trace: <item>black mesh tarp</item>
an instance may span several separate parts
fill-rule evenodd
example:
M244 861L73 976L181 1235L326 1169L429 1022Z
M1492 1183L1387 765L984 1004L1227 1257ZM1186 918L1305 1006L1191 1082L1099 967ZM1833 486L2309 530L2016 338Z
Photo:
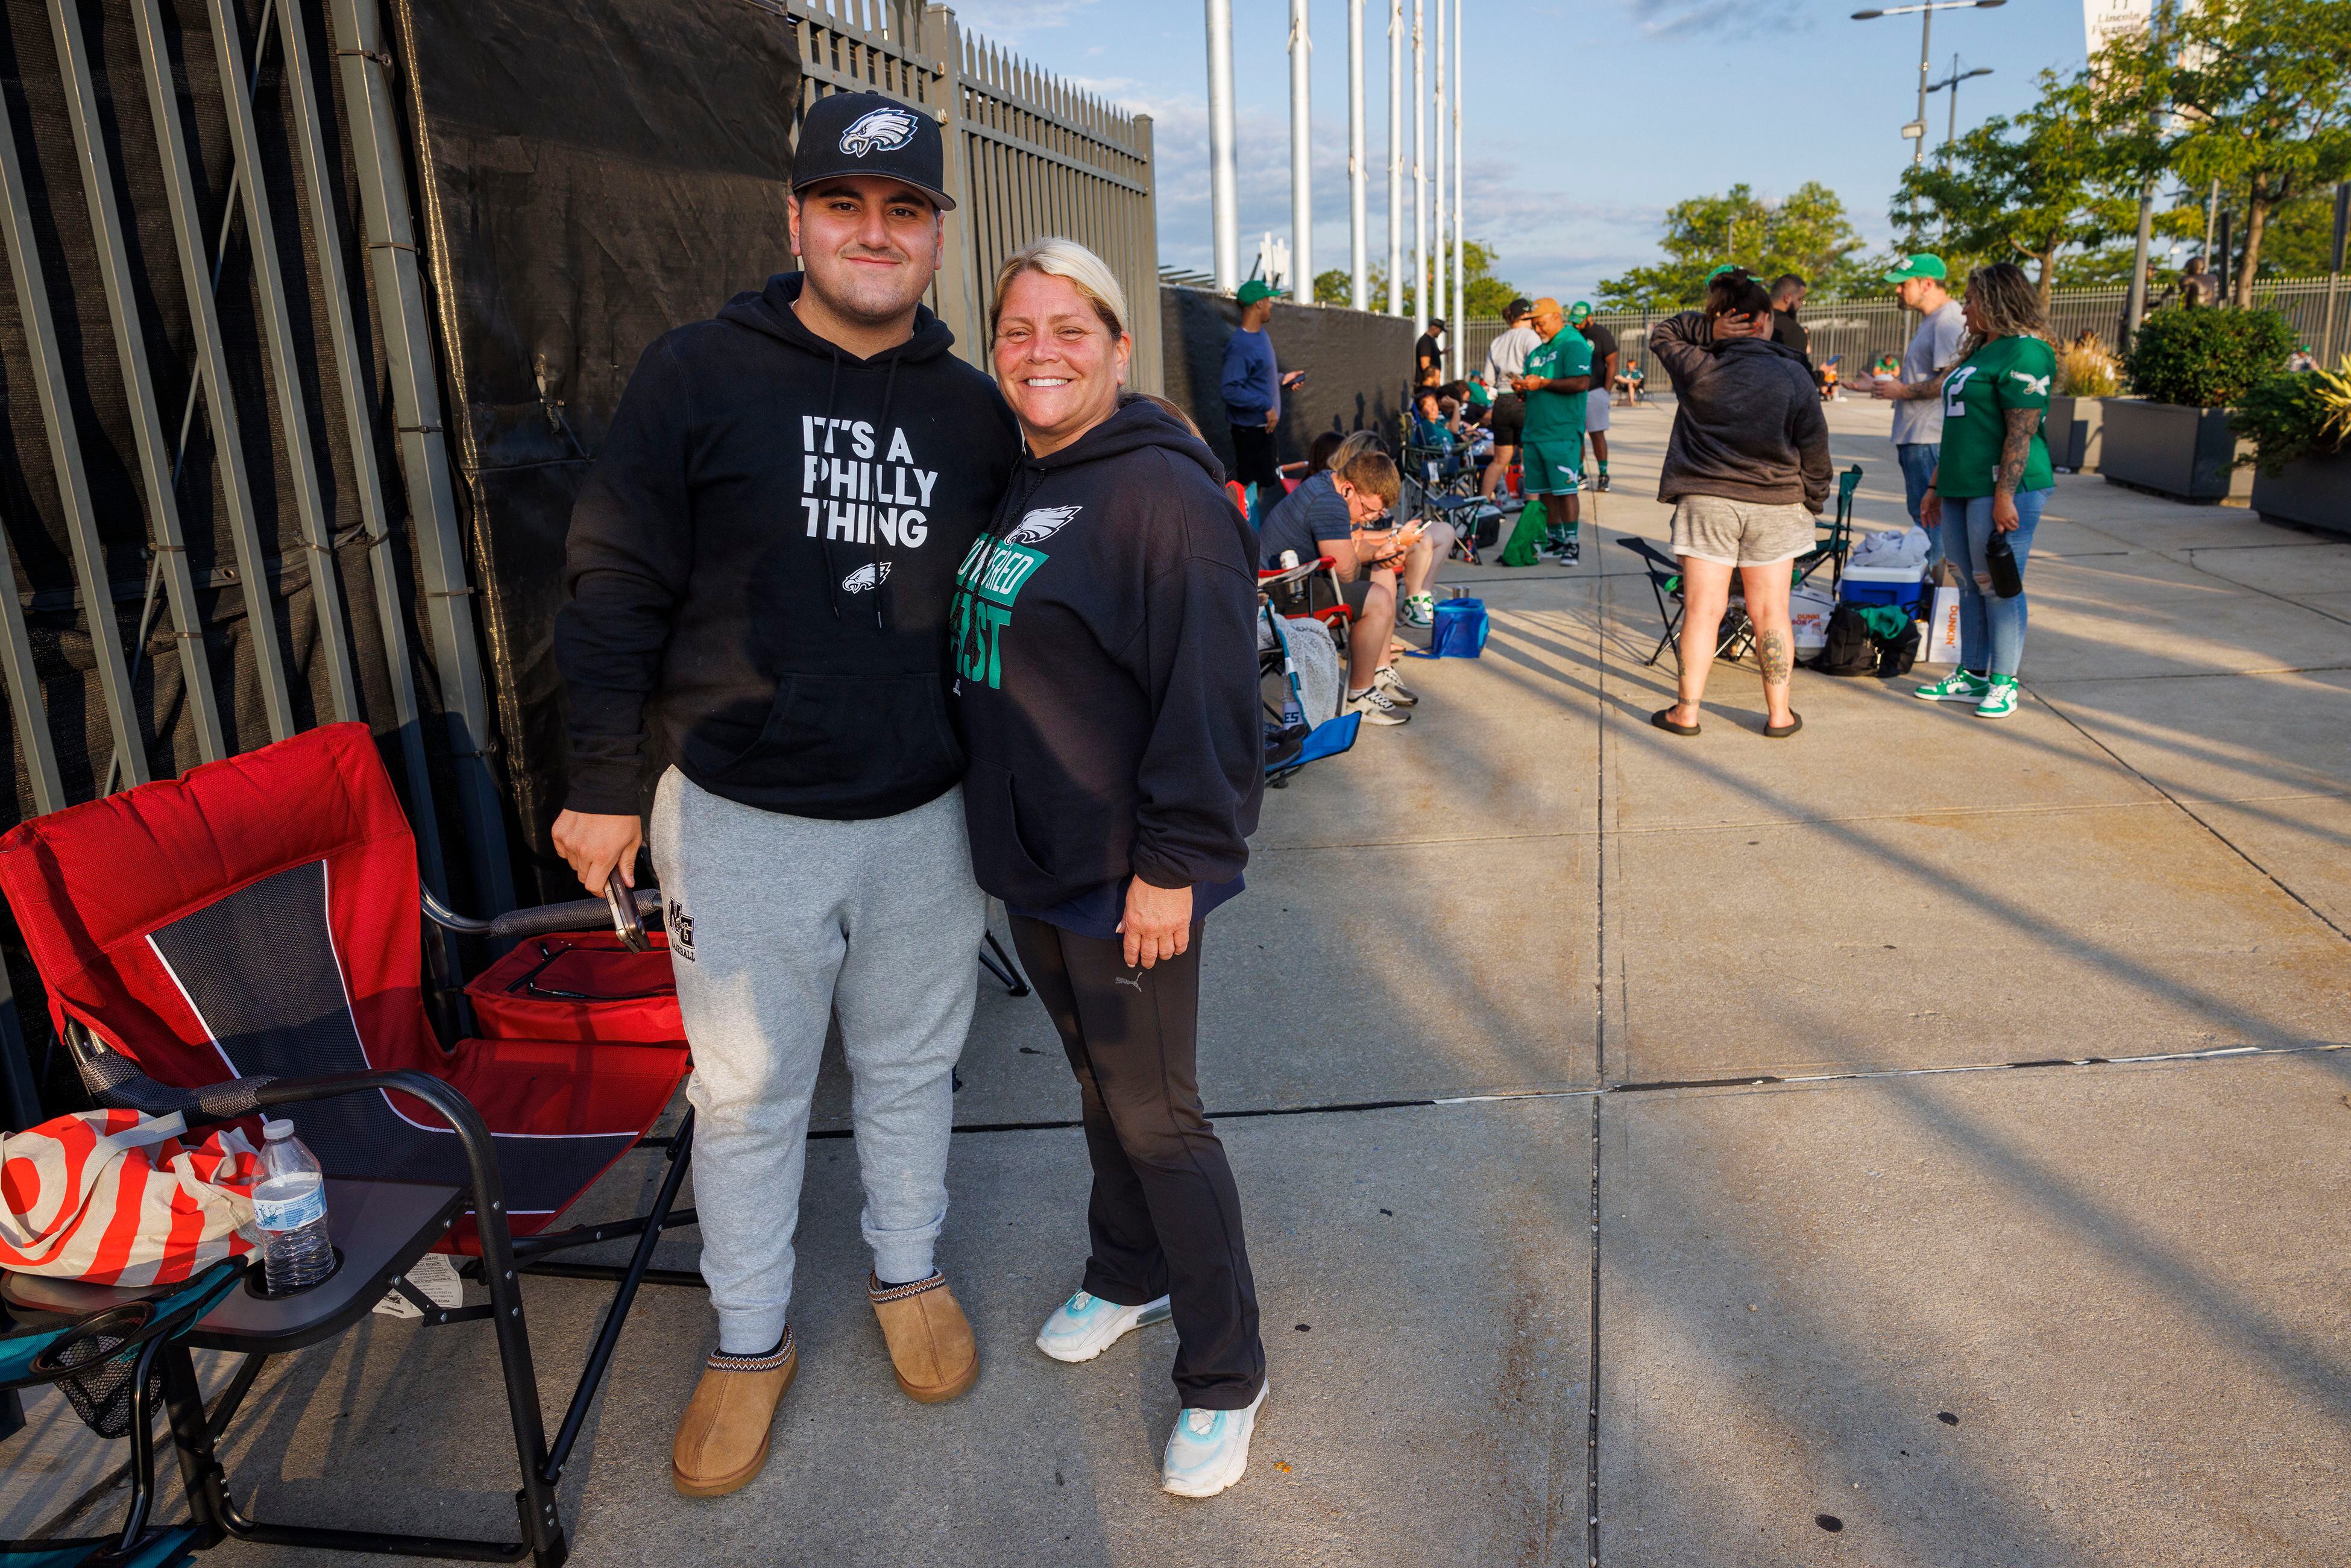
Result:
M609 0L590 7L550 0L391 0L409 97L426 258L437 295L450 415L512 802L520 821L519 898L578 896L578 885L549 852L546 833L563 795L562 696L550 645L570 506L639 355L664 330L710 315L731 296L791 266L785 201L800 76L793 23L743 0Z
M1349 310L1277 304L1268 329L1282 371L1308 371L1305 385L1286 394L1277 441L1282 462L1302 460L1312 439L1323 431L1371 430L1395 443L1410 371L1414 336L1411 320ZM1233 460L1228 416L1219 389L1225 346L1240 316L1234 300L1196 288L1162 286L1161 292L1165 395L1193 413L1209 444L1228 467Z

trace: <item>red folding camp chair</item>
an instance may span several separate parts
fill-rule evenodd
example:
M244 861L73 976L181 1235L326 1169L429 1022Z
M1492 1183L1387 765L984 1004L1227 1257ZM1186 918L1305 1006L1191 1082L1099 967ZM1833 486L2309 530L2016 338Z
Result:
M700 1284L698 1275L650 1269L659 1234L695 1217L672 1206L686 1166L692 1116L667 1140L648 1136L689 1067L682 1030L654 958L598 936L571 939L559 997L510 993L513 1007L481 1009L484 1036L441 1044L422 997L418 876L411 834L366 727L341 723L88 804L29 820L0 838L0 881L47 989L50 1014L92 1093L105 1103L217 1122L266 1111L291 1118L325 1168L338 1271L321 1284L273 1300L253 1284L224 1299L184 1342L248 1356L214 1409L203 1409L180 1342L165 1351L165 1395L203 1545L225 1535L337 1550L561 1563L567 1550L554 1490L640 1283ZM421 1308L425 1326L488 1317L496 1333L521 1473L521 1542L444 1540L255 1522L237 1512L212 1448L266 1358L336 1334L368 1312L392 1288ZM545 1442L517 1273L532 1270L617 1281L618 1287L555 1442ZM547 1228L617 1160L637 1146L663 1149L668 1161L653 1210L639 1218L549 1233ZM461 1271L488 1288L489 1304L442 1309L405 1281L405 1271L434 1246L465 1255ZM494 922L462 922L425 900L437 919L496 939L580 928L605 915L595 900L513 914ZM541 1262L551 1252L627 1236L638 1239L628 1266ZM655 898L650 892L612 905L623 926Z

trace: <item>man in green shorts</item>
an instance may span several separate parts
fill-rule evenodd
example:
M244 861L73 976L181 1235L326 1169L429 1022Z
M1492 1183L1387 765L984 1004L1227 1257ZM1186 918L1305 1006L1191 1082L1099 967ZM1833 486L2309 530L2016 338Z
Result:
M1542 499L1550 535L1546 549L1563 563L1573 564L1581 559L1577 535L1587 392L1593 386L1591 343L1569 327L1557 299L1548 297L1535 301L1529 321L1543 342L1528 352L1521 372L1510 383L1525 399L1521 462L1524 493Z

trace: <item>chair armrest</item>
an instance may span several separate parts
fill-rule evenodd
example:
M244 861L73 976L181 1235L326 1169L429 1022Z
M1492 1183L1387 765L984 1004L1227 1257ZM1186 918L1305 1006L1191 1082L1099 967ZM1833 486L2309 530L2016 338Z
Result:
M608 883L605 899L584 899L510 911L486 920L460 915L445 907L428 888L422 892L422 911L433 923L460 935L498 941L594 927L608 920L631 951L649 951L652 946L643 931L643 920L662 914L662 897L657 889L629 889L614 873Z

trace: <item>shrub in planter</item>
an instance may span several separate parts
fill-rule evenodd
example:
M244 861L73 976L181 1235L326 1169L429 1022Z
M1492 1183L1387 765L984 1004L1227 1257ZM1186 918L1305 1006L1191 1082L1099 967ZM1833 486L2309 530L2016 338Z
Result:
M2125 364L2134 392L2149 402L2200 408L2225 408L2248 395L2256 386L2281 371L2295 341L2291 325L2281 313L2229 308L2171 307L2147 316L2134 337Z
M2102 348L2084 342L2058 347L2056 353L2056 392L2061 395L2088 399L2117 395L2121 389L2114 359Z
M2278 374L2259 382L2236 402L2230 422L2234 432L2252 442L2255 451L2246 461L2256 462L2262 472L2274 477L2296 459L2332 455L2351 447L2351 361L2335 371Z

